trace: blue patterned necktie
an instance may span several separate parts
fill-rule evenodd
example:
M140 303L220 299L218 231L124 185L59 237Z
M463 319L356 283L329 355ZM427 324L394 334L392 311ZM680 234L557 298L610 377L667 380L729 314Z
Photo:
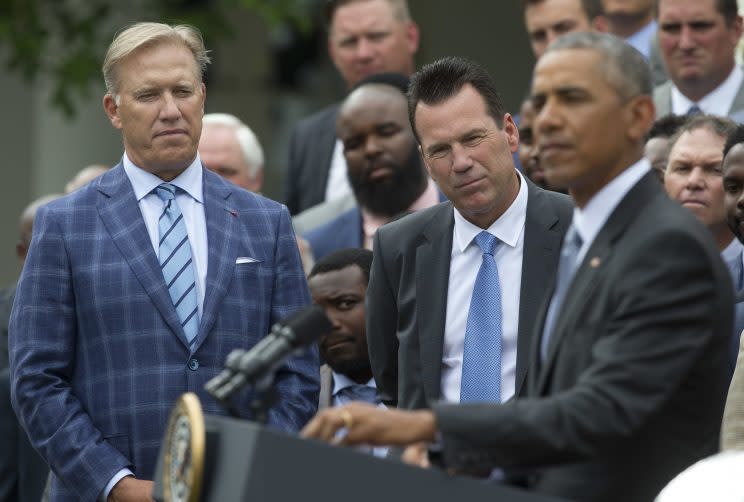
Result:
M380 402L377 397L377 392L375 388L361 384L353 384L338 391L337 396L342 398L342 405L352 401L361 401L376 405Z
M494 254L498 239L487 231L483 231L474 238L482 252L482 262L475 281L466 326L463 355L460 402L500 402L502 342L502 310L501 291L497 266L494 258Z
M561 252L554 291L546 316L541 343L541 361L546 359L549 341L559 312L569 286L578 266L577 260L583 241L573 225L572 224L566 234Z
M159 220L159 260L165 281L174 306L189 343L193 343L198 332L199 322L197 296L195 285L195 274L187 231L182 214L175 198L176 187L169 183L161 183L155 190L160 199L164 202L164 209Z

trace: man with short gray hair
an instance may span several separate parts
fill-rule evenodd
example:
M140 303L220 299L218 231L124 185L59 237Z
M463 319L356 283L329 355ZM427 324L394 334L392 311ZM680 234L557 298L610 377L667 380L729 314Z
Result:
M733 316L731 280L707 229L665 194L643 156L643 140L655 117L650 73L642 55L615 36L575 32L557 39L536 64L531 93L537 115L534 124L541 159L549 183L567 187L576 206L571 224L563 240L558 270L546 283L544 306L536 321L535 342L530 356L526 396L501 404L434 404L432 411L377 410L358 403L321 412L302 432L307 436L333 440L336 422L347 428L342 444L408 444L440 438L443 463L457 471L487 472L494 467L506 468L507 474L526 474L529 489L573 500L605 502L652 500L668 481L691 464L716 451L728 378L727 357ZM406 452L405 458L423 464L426 452L420 444ZM441 158L467 156L465 147L455 152L434 148L430 153Z
M111 44L103 68L107 91L102 104L112 125L122 133L124 152L121 162L90 184L38 210L32 243L18 287L10 324L10 362L13 406L32 443L51 467L51 501L150 501L158 451L173 403L185 392L196 393L205 413L226 413L204 390L204 384L222 370L225 359L233 349L249 350L269 332L272 325L310 302L288 212L282 205L238 188L203 167L198 152L206 90L201 76L208 59L200 34L192 27L140 22L121 32ZM300 428L317 408L319 374L317 350L312 348L296 356L277 372L278 403L268 414L268 425L290 432ZM242 416L249 416L252 392L246 392L231 403Z
M264 178L264 157L263 150L254 132L238 118L232 115L224 113L205 114L202 121L203 127L198 149L203 164L209 169L235 184L249 191L260 193Z

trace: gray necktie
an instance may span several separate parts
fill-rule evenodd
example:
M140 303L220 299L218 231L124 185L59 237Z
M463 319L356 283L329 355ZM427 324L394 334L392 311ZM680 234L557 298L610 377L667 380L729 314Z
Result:
M541 360L544 361L547 356L549 343L556 320L570 283L578 266L577 260L579 252L583 243L581 238L573 225L571 225L566 234L561 252L557 274L556 284L547 313L541 341Z

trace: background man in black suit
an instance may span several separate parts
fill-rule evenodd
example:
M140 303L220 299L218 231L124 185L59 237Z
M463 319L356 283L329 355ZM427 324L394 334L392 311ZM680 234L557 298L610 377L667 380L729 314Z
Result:
M394 72L409 75L414 71L414 55L418 49L419 35L418 26L411 20L407 0L335 0L327 2L328 48L330 56L349 89L369 75L384 72ZM351 197L351 192L346 181L346 169L342 146L336 138L335 128L339 107L337 103L300 121L294 128L290 139L288 168L285 186L285 203L293 215L322 202L341 196ZM337 191L342 185L347 188Z
M578 208L564 241L556 282L547 291L554 291L538 319L537 342L531 352L527 397L504 404L435 405L433 411L383 412L358 405L326 411L305 428L304 435L329 438L328 432L345 425L349 430L344 443L366 442L402 444L433 439L440 430L445 464L460 469L485 469L496 466L535 469L528 483L532 489L573 499L602 501L649 500L679 471L716 450L727 383L727 353L733 314L731 281L708 230L664 193L646 160L642 160L643 140L654 119L651 78L640 54L613 36L578 32L556 40L536 66L531 96L538 114L535 125L541 156L549 182L567 186Z
M367 333L372 366L381 396L403 408L426 408L433 399L460 402L463 368L467 361L465 345L469 311L482 256L475 237L483 229L498 239L498 247L492 259L497 267L501 292L501 337L496 333L478 333L479 338L497 337L500 345L500 378L482 382L482 387L500 386L499 400L506 400L521 388L526 374L531 333L544 290L545 277L551 276L557 265L561 237L570 220L571 203L568 197L537 188L516 170L512 159L520 137L510 114L504 112L493 81L483 68L460 58L447 58L423 70L418 78L438 82L443 94L423 97L412 122L428 172L449 201L379 228L374 241L375 258L368 293ZM415 90L411 99L414 104L420 98Z

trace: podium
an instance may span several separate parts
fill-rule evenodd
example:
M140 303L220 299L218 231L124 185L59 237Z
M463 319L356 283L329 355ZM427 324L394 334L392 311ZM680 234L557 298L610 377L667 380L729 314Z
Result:
M424 500L428 502L486 501L533 502L558 502L559 499L479 480L451 476L434 469L421 469L389 459L383 459L348 448L335 447L321 442L305 440L244 420L207 415L204 419L204 443L200 493L190 495L171 488L167 501L244 502L296 502L300 501L347 502L385 502L389 500ZM156 501L166 501L163 473L169 469L179 472L177 467L163 465L169 441L167 437L162 446L153 495Z

